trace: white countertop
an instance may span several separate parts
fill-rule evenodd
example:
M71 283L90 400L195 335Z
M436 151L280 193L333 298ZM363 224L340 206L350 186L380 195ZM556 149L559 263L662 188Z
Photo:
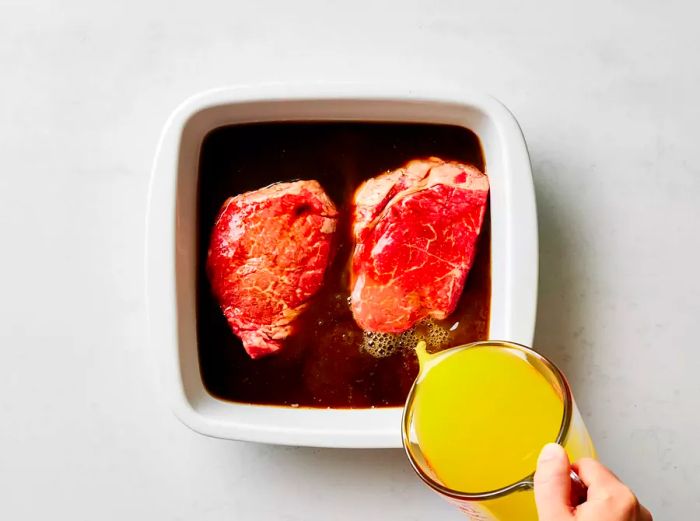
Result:
M145 211L149 171L160 128L173 107L191 93L225 84L299 80L356 80L374 77L427 78L474 86L499 97L516 115L528 139L537 189L541 247L540 305L535 346L560 364L568 375L601 456L638 494L660 520L692 519L700 509L700 453L698 449L700 378L700 274L699 60L700 36L691 2L585 2L573 8L561 2L522 3L410 2L230 2L177 8L169 2L25 2L0 0L0 235L3 241L0 281L0 517L13 520L58 519L269 520L464 519L416 480L400 451L354 451L283 448L208 439L184 428L163 405L147 340L142 266Z

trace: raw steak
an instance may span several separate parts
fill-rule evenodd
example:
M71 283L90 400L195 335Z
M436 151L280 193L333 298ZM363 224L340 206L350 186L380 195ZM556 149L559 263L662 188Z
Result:
M244 348L252 359L280 350L283 340L291 333L293 321L321 286L326 268L332 258L332 245L337 219L336 208L316 180L277 184L230 198L223 205L212 232L207 262L207 271L213 291L232 330L242 341Z
M425 317L445 319L455 308L474 258L476 244L485 213L489 187L487 176L474 167L435 158L411 161L404 167L368 180L356 191L353 230L355 245L352 261L352 283L351 306L355 320L365 331L386 332L403 332Z

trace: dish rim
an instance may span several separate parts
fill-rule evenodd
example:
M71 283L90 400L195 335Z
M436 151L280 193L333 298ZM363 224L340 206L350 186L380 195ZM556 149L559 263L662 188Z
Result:
M181 183L183 137L194 120L200 115L258 106L283 111L286 105L300 111L297 117L282 117L275 121L318 121L318 117L300 117L305 106L308 115L324 108L337 113L326 121L368 121L367 117L352 117L362 112L358 107L373 108L388 115L371 121L457 124L448 109L481 118L482 130L487 128L501 152L495 196L489 156L479 129L462 123L480 138L491 185L492 239L492 281L489 338L501 338L531 346L535 327L538 267L536 206L530 164L524 137L513 115L495 98L468 89L428 86L407 88L396 84L323 83L277 84L231 86L208 90L188 98L175 109L164 125L154 159L149 188L145 246L146 294L150 340L156 354L161 387L174 413L188 427L208 436L266 443L323 447L401 448L401 407L369 409L319 409L233 403L218 399L206 392L197 366L195 379L192 367L185 365L186 354L197 346L184 341L182 331L193 328L196 320L194 302L184 302L177 280L186 276L176 270L176 264L189 254L178 247L177 237L187 225L178 213L196 198L196 191L185 198ZM442 114L431 121L407 117L419 113ZM249 119L227 123L234 124L254 121ZM182 312L183 308L192 310L190 316ZM215 124L208 131L223 125ZM256 119L271 122L276 119Z

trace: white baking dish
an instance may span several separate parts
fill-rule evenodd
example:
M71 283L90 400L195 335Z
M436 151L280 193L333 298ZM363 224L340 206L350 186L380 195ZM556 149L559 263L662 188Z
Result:
M438 123L465 126L480 137L490 182L492 270L490 338L532 344L536 311L538 257L536 210L529 158L524 140L517 122L504 106L491 97L469 91L397 85L272 85L223 88L193 96L176 109L163 128L152 172L146 249L147 293L152 345L157 353L162 387L178 419L201 434L222 438L281 444L327 447L401 447L401 408L355 409L317 409L239 404L219 400L208 394L201 379L198 362L195 307L197 175L200 147L206 134L217 127L239 123L290 120L343 120Z

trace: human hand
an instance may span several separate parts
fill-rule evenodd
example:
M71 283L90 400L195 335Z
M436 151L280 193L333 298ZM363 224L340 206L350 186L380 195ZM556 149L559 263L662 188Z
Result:
M626 486L608 469L593 459L583 458L572 467L588 488L586 501L577 506L571 504L571 483L570 472L572 468L565 450L559 445L551 443L545 446L540 454L534 479L535 498L540 521L652 521L652 517L648 510L641 506L632 491Z

